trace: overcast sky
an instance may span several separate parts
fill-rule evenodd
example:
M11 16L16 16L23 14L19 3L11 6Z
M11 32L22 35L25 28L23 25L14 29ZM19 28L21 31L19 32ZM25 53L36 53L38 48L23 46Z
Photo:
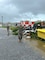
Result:
M45 20L45 0L0 0L0 23L2 20L1 16L3 16L3 22L16 22L24 20L30 20L31 18L32 21L37 20Z

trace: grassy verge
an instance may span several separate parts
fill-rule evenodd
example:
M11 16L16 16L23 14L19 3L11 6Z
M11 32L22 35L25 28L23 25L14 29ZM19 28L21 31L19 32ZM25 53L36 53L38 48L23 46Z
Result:
M0 26L0 28L6 28L6 26Z

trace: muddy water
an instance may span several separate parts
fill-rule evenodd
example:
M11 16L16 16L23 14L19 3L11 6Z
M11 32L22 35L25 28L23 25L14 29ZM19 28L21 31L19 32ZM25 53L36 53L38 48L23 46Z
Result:
M38 40L37 43L38 43L37 47L45 52L45 41L42 41Z
M33 45L45 52L45 41L37 40L34 40L30 41Z
M38 48L43 51L45 52L45 39L44 41L39 39L40 40L32 39L25 39L30 41L30 45L31 45Z

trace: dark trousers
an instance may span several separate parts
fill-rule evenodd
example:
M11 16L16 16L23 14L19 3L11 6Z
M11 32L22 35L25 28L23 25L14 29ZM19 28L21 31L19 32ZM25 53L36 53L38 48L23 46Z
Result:
M23 39L22 38L22 33L19 33L18 36L19 40Z

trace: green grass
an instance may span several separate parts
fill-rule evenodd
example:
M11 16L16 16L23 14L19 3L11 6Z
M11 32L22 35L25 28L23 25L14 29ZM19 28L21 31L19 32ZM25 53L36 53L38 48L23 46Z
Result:
M6 28L6 26L2 26L2 28Z

